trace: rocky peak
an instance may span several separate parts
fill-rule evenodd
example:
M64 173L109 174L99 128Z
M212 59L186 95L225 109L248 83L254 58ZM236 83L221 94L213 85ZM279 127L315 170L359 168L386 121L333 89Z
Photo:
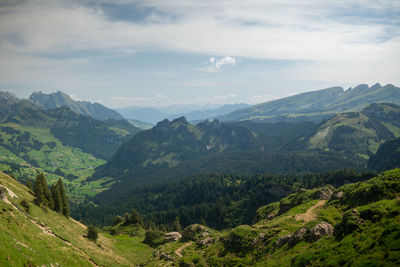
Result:
M378 83L375 83L374 85L370 87L371 90L375 90L383 87Z
M10 92L4 91L0 91L0 103L1 105L12 104L18 102L19 100L16 96L16 95Z
M370 89L368 88L370 87L366 84L361 84L357 86L352 89L352 90L357 91L362 91Z
M183 116L178 118L177 118L172 121L172 123L177 124L188 124L188 123L187 119Z

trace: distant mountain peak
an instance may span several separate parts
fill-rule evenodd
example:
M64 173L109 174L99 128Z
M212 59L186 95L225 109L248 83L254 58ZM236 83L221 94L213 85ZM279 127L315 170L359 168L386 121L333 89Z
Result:
M85 101L78 101L74 100L68 95L59 90L59 91L48 94L43 93L39 91L34 92L29 98L31 102L46 109L52 109L61 107L65 106L70 108L74 112L100 120L106 120L111 119L120 120L124 118L117 112L106 107L101 104L97 103L93 103Z
M10 104L18 102L19 100L16 96L16 95L10 92L4 91L0 91L0 104L4 105L6 104Z
M187 119L183 116L178 118L177 118L172 121L172 123L187 124L188 124L188 123Z
M375 90L383 87L378 83L375 83L374 85L370 87L371 90Z
M368 85L366 84L361 84L357 86L352 89L352 90L357 91L367 90L370 89Z

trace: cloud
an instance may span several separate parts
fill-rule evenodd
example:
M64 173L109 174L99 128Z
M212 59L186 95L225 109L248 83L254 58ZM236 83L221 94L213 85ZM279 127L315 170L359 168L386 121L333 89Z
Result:
M228 56L227 56L220 58L212 57L207 61L209 62L205 62L208 66L205 67L200 69L201 71L208 72L216 72L221 71L222 67L225 65L236 65L238 61L238 59Z

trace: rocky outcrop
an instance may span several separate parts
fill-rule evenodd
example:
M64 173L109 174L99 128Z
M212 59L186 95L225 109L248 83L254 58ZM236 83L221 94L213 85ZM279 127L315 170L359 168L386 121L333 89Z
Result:
M178 232L168 232L170 233L165 233L164 237L164 241L167 242L172 242L177 241L182 238L182 235Z
M333 195L333 198L336 199L340 199L344 196L344 192L342 191L337 191L339 192L335 192Z
M333 186L329 185L322 187L321 189L317 191L315 195L318 199L323 200L329 200L332 196L335 189Z
M312 241L316 241L320 239L321 237L326 236L332 236L333 234L334 229L332 225L326 222L321 222L312 228L309 232L309 239Z
M278 248L283 246L287 243L290 248L294 246L301 241L314 242L318 240L324 236L332 236L334 231L334 229L332 225L326 222L321 222L310 229L310 230L304 227L297 230L295 233L279 237L276 241L274 246Z

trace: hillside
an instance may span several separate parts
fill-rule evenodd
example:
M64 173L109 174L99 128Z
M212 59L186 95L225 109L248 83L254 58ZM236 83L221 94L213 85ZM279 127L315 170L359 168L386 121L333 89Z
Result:
M118 120L122 120L123 118L119 113L114 110L108 108L101 104L97 103L92 103L85 101L79 101L73 100L70 96L60 91L55 92L57 93L45 94L39 91L40 92L35 92L29 97L29 101L47 110L63 107L67 107L76 113L95 118L95 119L100 120L106 120L111 119Z
M44 110L28 101L18 99L10 94L3 93L0 98L3 104L0 108L2 119L0 123L0 164L1 170L13 175L20 180L25 181L34 179L37 170L44 171L50 183L62 177L73 200L80 200L86 195L94 195L109 188L111 181L107 184L105 179L90 183L86 183L86 178L91 175L96 167L105 163L105 159L111 156L122 142L140 130L134 127L126 121L107 120L101 121L75 113L66 107L52 110Z
M390 84L383 86L376 84L370 87L364 83L356 87L345 90L340 87L334 87L316 91L308 92L284 98L263 103L243 109L232 112L224 116L218 117L221 121L233 121L248 120L269 122L288 121L310 121L319 122L333 116L339 112L355 111L360 110L373 103L391 103L400 104L400 88Z
M381 170L396 168L400 167L400 138L395 138L397 139L390 140L382 144L379 148L376 154L369 159L368 164L368 168L378 171L383 171Z
M12 266L135 266L146 262L151 255L152 249L141 242L144 237L134 237L124 236L114 237L108 234L100 233L97 243L88 240L86 226L70 218L65 217L51 210L38 207L33 202L33 196L28 188L17 182L10 177L0 172L0 191L8 191L0 198L0 239L0 266ZM28 213L21 203L24 199L30 208Z
M20 125L50 129L52 134L66 145L74 146L103 159L109 158L116 150L121 143L128 138L141 130L133 126L126 121L122 120L117 121L111 119L104 121L97 120L74 112L67 107L63 107L50 110L44 110L38 106L26 100L18 100L1 106L0 111L3 117L0 123Z
M93 178L112 177L122 180L138 181L138 178L150 181L151 172L157 172L157 176L162 177L164 169L174 169L177 177L183 176L177 170L186 175L208 172L224 173L231 168L236 173L255 173L247 166L255 166L260 162L266 167L258 166L259 173L268 170L273 173L295 173L311 171L324 171L342 167L358 168L367 162L368 158L376 153L380 145L389 140L400 135L400 107L394 104L372 104L359 112L339 113L318 125L309 122L289 123L257 123L249 121L222 123L217 120L208 120L197 125L192 125L182 118L171 121L165 120L159 123L153 128L136 135L122 145L108 163L97 170ZM303 164L303 169L297 168L296 159L289 159L297 154L306 161L309 156L321 157L327 162L333 162L332 169L321 168L312 170L308 168L309 164ZM287 158L279 162L271 160L273 151L276 158ZM324 165L322 160L321 165L311 164L317 168ZM344 163L341 159L345 159L350 165Z
M196 126L189 123L182 117L172 121L166 120L159 122L154 128L139 133L119 147L116 153L105 166L98 170L96 177L105 176L113 176L118 173L125 175L139 175L148 170L163 169L173 167L184 161L198 158L209 155L213 155L222 151L248 150L256 150L260 147L256 139L250 130L244 127L233 125L227 125L221 124L217 121L207 121Z
M398 197L400 190L400 168L383 174L364 182L349 184L336 188L329 185L320 188L301 190L284 198L279 201L260 208L257 212L256 223L252 225L242 225L226 231L217 231L201 225L196 224L186 227L182 232L182 238L165 244L157 231L147 234L149 243L157 249L149 266L176 264L183 266L322 266L363 266L367 265L384 266L396 266L400 264L399 240L400 230L398 223L400 219L399 201Z
M380 145L386 141L396 137L400 136L400 106L392 104L371 104L359 112L343 113L338 114L319 125L313 134L304 138L300 142L308 149L316 149L338 151L350 154L357 155L361 157L368 158L376 153Z

